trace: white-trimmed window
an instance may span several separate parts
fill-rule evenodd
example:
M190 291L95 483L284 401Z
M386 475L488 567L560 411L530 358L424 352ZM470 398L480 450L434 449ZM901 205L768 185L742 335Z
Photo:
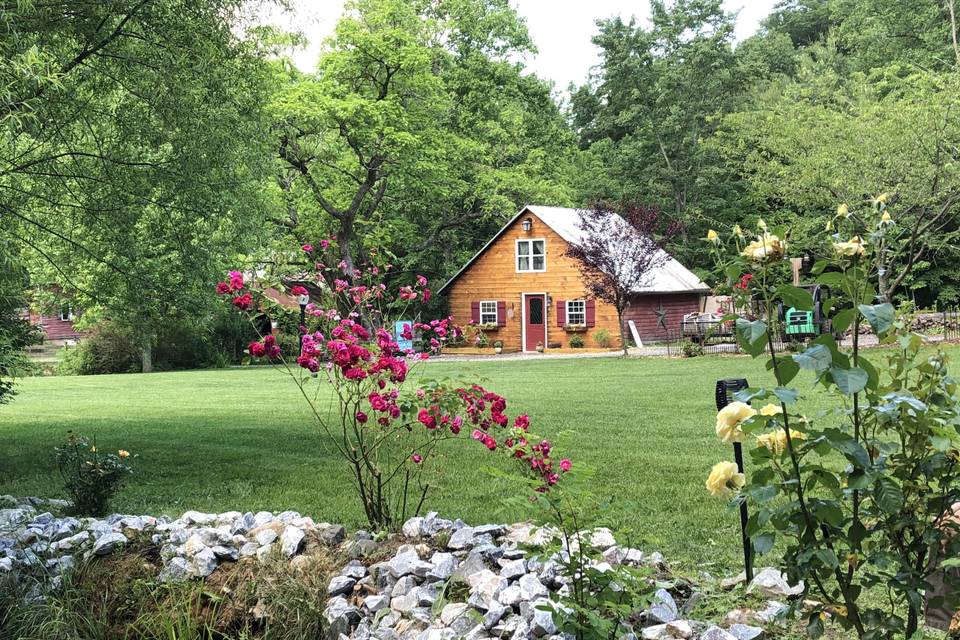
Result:
M480 307L479 322L483 325L490 324L494 325L498 323L497 305L497 301L480 301Z
M523 239L517 240L516 251L516 263L518 272L542 272L546 270L545 265L545 239L533 239L529 240Z
M585 300L571 300L566 302L566 323L570 325L586 325L586 305Z

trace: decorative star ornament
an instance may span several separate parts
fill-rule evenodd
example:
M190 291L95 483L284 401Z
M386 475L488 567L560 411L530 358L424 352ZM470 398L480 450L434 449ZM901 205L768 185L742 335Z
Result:
M667 328L666 322L667 312L664 308L661 301L658 307L654 312L657 316L657 324L665 329Z

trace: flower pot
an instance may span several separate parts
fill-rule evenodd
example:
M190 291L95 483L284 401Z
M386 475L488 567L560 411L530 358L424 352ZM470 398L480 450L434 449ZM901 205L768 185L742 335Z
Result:
M543 353L544 351L544 347L543 343L538 343L536 346L536 351L540 353Z
M503 349L501 348L503 347L494 347L494 350L495 354L501 354Z

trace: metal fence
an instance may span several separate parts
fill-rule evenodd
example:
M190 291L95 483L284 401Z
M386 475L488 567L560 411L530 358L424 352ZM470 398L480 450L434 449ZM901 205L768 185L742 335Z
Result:
M678 329L663 329L649 340L645 339L645 346L654 349L658 349L668 356L676 356L710 354L739 354L743 353L736 341L735 337L729 333L709 333L694 340L690 335ZM936 311L920 313L915 316L913 329L927 337L931 342L960 342L960 307L952 307ZM798 341L792 341L786 337L781 324L774 328L775 335L773 343L775 351L784 352L799 345ZM852 337L848 334L841 342L849 343ZM869 332L869 327L864 325L862 332Z

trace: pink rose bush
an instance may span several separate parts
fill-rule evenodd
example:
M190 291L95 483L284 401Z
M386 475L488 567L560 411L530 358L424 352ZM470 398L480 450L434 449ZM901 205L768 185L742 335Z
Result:
M400 337L406 340L420 339L424 352L401 348L391 331L394 317L416 317L414 306L431 300L428 280L420 274L410 282L387 285L392 266L374 263L375 254L363 268L352 267L342 260L330 267L324 257L337 251L334 239L301 246L314 264L313 297L305 309L306 326L300 327L299 354L286 356L274 335L267 334L247 347L252 359L265 359L295 380L318 425L345 461L371 527L394 527L422 509L430 485L425 476L442 442L457 438L476 441L487 453L499 453L533 479L536 492L547 493L572 466L568 459L555 460L552 443L531 434L528 415L507 416L507 399L479 385L428 381L411 382L411 370L463 334L452 317L415 320L403 326ZM216 284L216 292L251 317L270 310L274 305L262 292L269 286L282 289L281 283L248 283L240 272L230 272L226 281ZM320 407L316 385L327 386L342 410L332 411ZM289 293L309 296L307 287L296 285Z

